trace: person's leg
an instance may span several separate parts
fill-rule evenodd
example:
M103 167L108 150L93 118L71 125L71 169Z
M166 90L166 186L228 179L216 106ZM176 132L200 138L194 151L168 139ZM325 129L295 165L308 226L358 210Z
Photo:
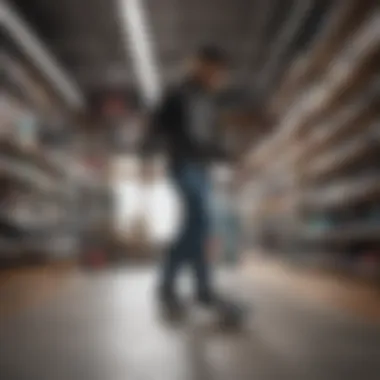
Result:
M208 204L209 194L209 184L207 174L203 169L196 164L187 164L180 169L174 172L173 179L183 203L185 217L182 230L180 234L168 251L164 262L162 286L163 295L167 298L175 298L175 281L178 273L184 263L189 262L191 265L195 276L198 298L207 302L212 296L209 263L207 256L206 247L209 236L209 211L210 205Z
M209 187L209 179L206 172L203 168L195 167L192 174L192 185L189 200L188 225L189 225L188 238L189 243L188 248L189 256L189 260L194 274L196 287L196 292L198 300L204 302L208 302L214 297L211 281L210 264L207 250L210 228L210 220Z
M183 228L180 234L176 239L171 245L168 250L164 259L162 277L161 291L164 298L175 298L176 279L179 272L183 265L187 259L187 247L188 225L185 220Z
M191 222L189 217L190 215L191 204L190 193L191 181L189 177L189 172L187 167L184 165L180 168L178 168L172 172L172 181L178 192L183 205L184 217L181 230L177 237L169 248L164 259L161 284L161 295L166 299L172 299L176 298L175 290L176 286L176 279L179 272L183 265L188 259L188 254L189 246L191 243Z

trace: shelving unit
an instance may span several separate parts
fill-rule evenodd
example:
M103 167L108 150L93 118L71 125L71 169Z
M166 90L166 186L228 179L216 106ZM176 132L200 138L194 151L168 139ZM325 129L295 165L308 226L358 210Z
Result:
M380 261L380 79L380 5L373 2L350 2L341 3L332 9L323 30L306 52L297 59L298 64L290 68L270 103L271 111L279 122L274 132L253 147L245 159L247 170L256 185L281 183L287 177L288 186L282 186L276 195L262 193L260 200L252 201L253 217L255 228L263 227L270 219L271 241L281 240L284 234L293 251L305 252L320 251L343 254L352 254L356 257L376 252ZM277 249L285 251L289 248L279 243ZM274 205L279 204L289 204L288 210Z
M73 172L78 163L69 158L72 154L70 145L58 147L44 143L40 140L40 134L43 127L49 127L52 122L50 114L56 112L61 105L49 100L43 88L18 60L7 52L1 50L0 54L3 64L1 68L0 117L0 176L2 187L0 198L1 207L0 220L0 265L17 262L27 262L31 260L53 260L75 254L80 244L81 223L87 223L76 215L84 182L90 185L91 181L86 175L77 176ZM67 115L67 109L62 113Z

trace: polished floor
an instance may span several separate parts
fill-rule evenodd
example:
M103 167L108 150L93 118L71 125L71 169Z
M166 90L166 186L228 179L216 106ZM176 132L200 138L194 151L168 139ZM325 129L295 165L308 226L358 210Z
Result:
M159 314L154 300L155 268L122 268L83 274L77 270L30 272L0 277L0 379L5 380L244 380L273 380L277 379L308 380L378 380L380 376L380 320L374 307L364 311L353 308L357 302L358 309L364 309L363 298L368 297L367 291L349 290L343 285L299 275L268 265L254 265L243 270L227 273L221 272L218 279L223 290L253 306L245 324L237 331L228 331L219 326L213 315L207 315L194 307L190 308L187 319L179 324L168 323Z

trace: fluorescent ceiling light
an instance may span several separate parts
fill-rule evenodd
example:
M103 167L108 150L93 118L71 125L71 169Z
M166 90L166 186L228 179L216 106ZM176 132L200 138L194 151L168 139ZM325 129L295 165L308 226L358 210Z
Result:
M46 77L69 105L76 108L81 108L84 104L84 100L77 86L70 80L56 61L50 54L33 32L10 6L4 1L0 1L0 25L6 29L10 35L20 46L30 58L36 66Z
M142 2L141 0L119 0L120 6L122 26L123 26L123 33L125 37L125 43L129 50L132 57L135 71L144 99L148 106L153 106L157 101L160 95L160 87L157 66L154 60L152 45L149 35L148 26L145 17Z

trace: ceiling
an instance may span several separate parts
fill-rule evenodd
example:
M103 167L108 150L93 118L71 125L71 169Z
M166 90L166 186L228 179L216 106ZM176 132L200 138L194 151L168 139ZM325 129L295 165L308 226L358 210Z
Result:
M187 53L200 44L207 42L217 43L225 49L231 57L238 79L253 85L266 69L268 62L272 61L270 76L278 79L294 55L307 45L317 30L330 1L325 0L156 0L144 0L146 15L160 76L166 82L176 75L179 62ZM85 94L107 89L123 88L133 84L135 76L129 50L122 39L122 23L119 15L118 0L64 0L60 1L42 0L12 0L11 2L36 33L80 87ZM294 32L284 49L276 49L276 43L293 22Z

